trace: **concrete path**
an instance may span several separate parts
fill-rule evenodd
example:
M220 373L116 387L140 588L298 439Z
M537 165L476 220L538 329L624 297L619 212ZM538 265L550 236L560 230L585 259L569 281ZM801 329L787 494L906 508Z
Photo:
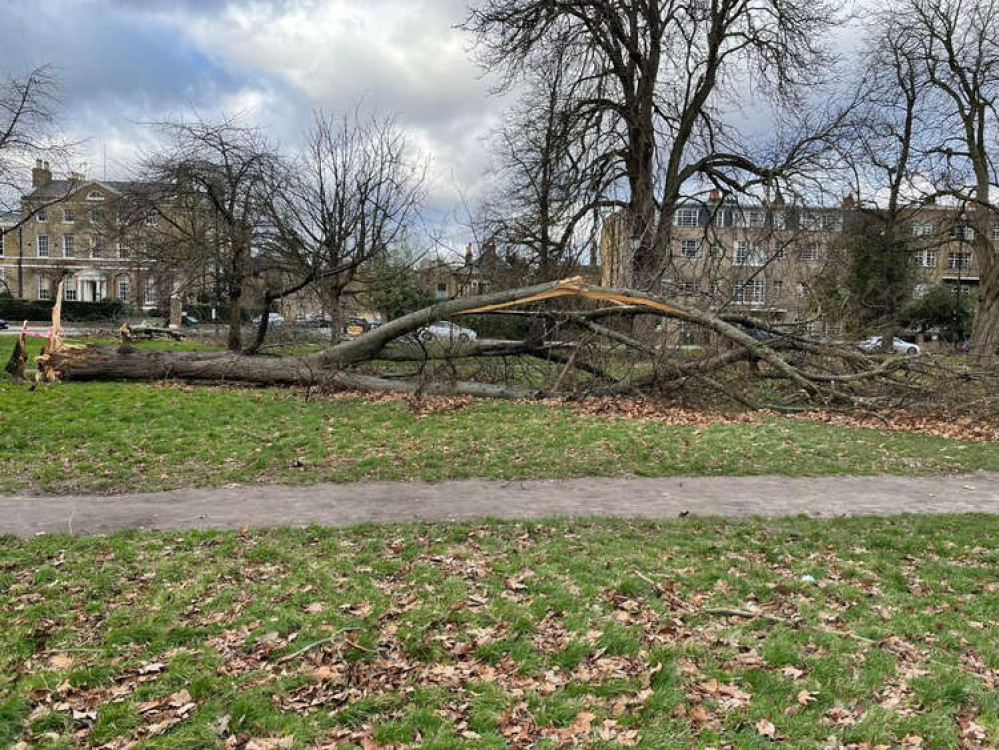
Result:
M731 516L805 514L819 516L978 512L999 513L999 473L980 473L957 476L910 477L830 477L826 478L734 477L585 479L505 482L476 480L429 483L417 482L234 487L218 489L185 489L153 494L63 497L0 496L0 533L30 536L42 533L100 534L119 529L190 529L295 526L310 524L347 525L370 521L452 520L477 518L534 519L557 516L606 516L663 519L683 514Z

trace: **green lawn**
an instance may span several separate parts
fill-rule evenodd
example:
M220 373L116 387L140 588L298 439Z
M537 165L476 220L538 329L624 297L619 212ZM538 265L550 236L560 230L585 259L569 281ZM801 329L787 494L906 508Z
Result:
M34 390L0 380L0 493L153 490L190 485L221 485L227 483L341 481L376 479L518 478L639 475L726 475L777 473L791 475L909 473L999 468L999 447L908 433L846 428L777 417L761 417L751 422L720 422L695 426L575 414L567 407L538 403L471 401L460 408L421 414L399 399L305 398L301 392L287 389L248 389L112 383L54 384Z
M468 748L534 747L767 748L846 747L995 747L999 739L999 520L994 515L873 519L742 521L691 518L665 523L623 521L374 526L237 533L122 534L81 540L58 537L0 541L0 747L122 746L139 739L145 747L194 748L300 746Z

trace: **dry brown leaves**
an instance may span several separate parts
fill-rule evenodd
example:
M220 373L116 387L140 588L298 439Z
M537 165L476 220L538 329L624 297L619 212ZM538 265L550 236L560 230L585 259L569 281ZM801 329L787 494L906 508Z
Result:
M878 416L863 412L848 413L819 410L813 410L797 414L794 418L820 422L837 426L915 433L975 443L996 442L999 438L999 424L992 420L925 415L900 412Z

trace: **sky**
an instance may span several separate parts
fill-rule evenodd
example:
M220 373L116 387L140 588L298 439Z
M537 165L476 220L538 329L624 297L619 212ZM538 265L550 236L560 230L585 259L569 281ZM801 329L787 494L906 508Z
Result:
M498 123L506 102L490 92L496 82L485 77L471 55L471 38L455 26L466 18L468 0L3 0L4 17L0 32L0 73L24 73L35 65L53 64L62 83L63 121L68 137L83 142L73 167L93 178L127 179L144 150L156 146L149 123L169 118L240 114L247 123L262 125L276 142L292 150L301 139L316 107L335 113L351 113L359 105L382 114L394 114L416 148L431 161L425 214L431 235L444 228L446 244L457 250L473 237L464 227L470 212L487 196L489 157L487 139Z
M470 55L471 38L455 27L466 18L467 0L4 0L0 71L20 74L39 64L53 64L61 81L64 130L71 139L83 141L73 166L91 177L127 178L144 149L156 145L148 123L167 118L237 113L249 123L261 125L280 144L291 149L299 142L317 107L336 113L352 113L358 105L385 115L394 114L414 146L430 160L426 216L429 221L460 235L465 203L473 204L483 196L489 162L485 140L497 124L504 102L489 94L492 86Z

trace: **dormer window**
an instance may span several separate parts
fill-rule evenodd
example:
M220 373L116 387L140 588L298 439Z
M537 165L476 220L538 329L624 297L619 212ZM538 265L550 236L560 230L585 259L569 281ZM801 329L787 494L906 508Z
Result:
M88 193L87 198L88 201L103 201L105 198L104 194L98 190L93 190Z

